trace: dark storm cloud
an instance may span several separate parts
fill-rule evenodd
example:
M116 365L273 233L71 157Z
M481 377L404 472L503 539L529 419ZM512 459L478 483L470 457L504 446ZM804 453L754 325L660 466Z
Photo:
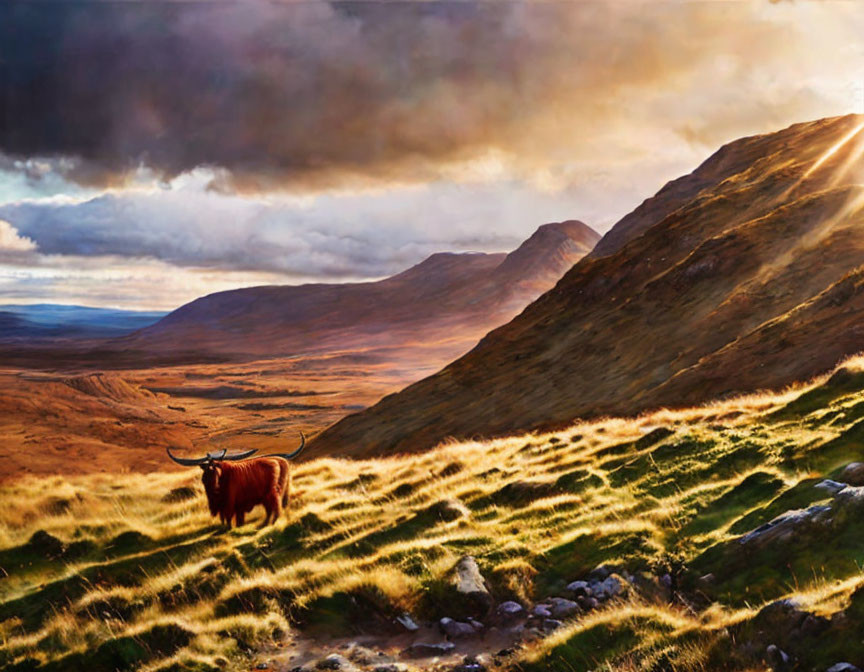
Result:
M438 179L448 167L496 148L528 171L569 154L597 154L590 139L626 117L640 99L623 95L633 87L678 86L699 62L748 49L747 64L789 34L753 21L747 11L700 4L457 2L197 2L4 2L0 8L0 87L4 96L0 126L0 151L13 158L68 157L76 161L52 164L52 168L83 184L117 184L143 164L167 179L203 165L224 169L214 186L240 190L301 189Z

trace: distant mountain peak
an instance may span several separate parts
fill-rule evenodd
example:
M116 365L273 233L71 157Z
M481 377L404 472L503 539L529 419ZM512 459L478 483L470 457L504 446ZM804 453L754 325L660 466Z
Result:
M553 233L558 233L563 234L575 240L596 241L600 239L600 235L589 226L580 220L566 220L561 222L556 222L544 224L538 227L533 236L541 236Z
M583 223L574 221L543 225L513 253L438 252L396 275L374 282L257 287L218 293L182 306L158 323L127 338L121 345L145 352L171 352L180 346L192 360L197 356L225 355L234 358L316 351L345 347L373 347L377 341L391 345L453 342L453 357L473 345L487 331L504 323L543 292L549 290L573 264L590 251L599 236Z

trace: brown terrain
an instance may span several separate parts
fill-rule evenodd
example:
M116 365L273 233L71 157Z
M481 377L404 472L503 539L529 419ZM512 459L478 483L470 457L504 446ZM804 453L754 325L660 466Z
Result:
M690 405L719 397L783 386L825 372L843 358L864 348L864 195L858 163L864 143L864 117L848 116L795 125L777 133L741 139L723 147L690 175L674 181L619 222L560 282L512 321L487 335L474 349L439 372L357 414L346 417L317 437L310 454L341 450L364 456L427 449L447 437L491 436L565 424L579 417L637 413L656 407Z
M0 345L0 467L0 480L29 474L76 473L165 470L176 468L163 454L166 444L200 452L216 447L285 450L296 445L298 429L311 434L437 370L473 346L488 329L505 322L545 290L590 249L600 236L578 221L543 226L512 254L438 254L400 274L376 283L256 288L220 293L182 307L152 327L118 340L42 340L35 345L17 339ZM345 446L346 452L355 452L359 446Z

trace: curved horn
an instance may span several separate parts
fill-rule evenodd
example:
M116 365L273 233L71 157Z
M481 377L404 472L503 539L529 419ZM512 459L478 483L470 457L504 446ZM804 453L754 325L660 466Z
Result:
M197 466L211 459L209 455L207 457L199 458L179 458L172 454L170 447L166 447L166 450L170 458L175 462L181 465L186 466Z
M207 458L214 461L218 461L223 459L227 453L227 449L224 448L218 451L210 452L207 454Z
M243 452L230 455L223 455L222 460L225 461L236 461L243 460L247 458L256 453L258 449L251 449Z
M303 449L305 445L305 436L301 429L300 433L301 439L301 443L299 447L294 451L290 453L286 453L270 454L265 457L281 457L289 460L294 458L300 454Z

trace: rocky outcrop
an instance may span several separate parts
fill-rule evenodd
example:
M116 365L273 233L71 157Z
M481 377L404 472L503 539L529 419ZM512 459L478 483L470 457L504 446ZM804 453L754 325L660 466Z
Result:
M472 610L479 615L484 615L491 609L493 602L486 580L481 574L475 558L471 556L464 556L457 563L452 573L451 580L457 594L468 606Z

